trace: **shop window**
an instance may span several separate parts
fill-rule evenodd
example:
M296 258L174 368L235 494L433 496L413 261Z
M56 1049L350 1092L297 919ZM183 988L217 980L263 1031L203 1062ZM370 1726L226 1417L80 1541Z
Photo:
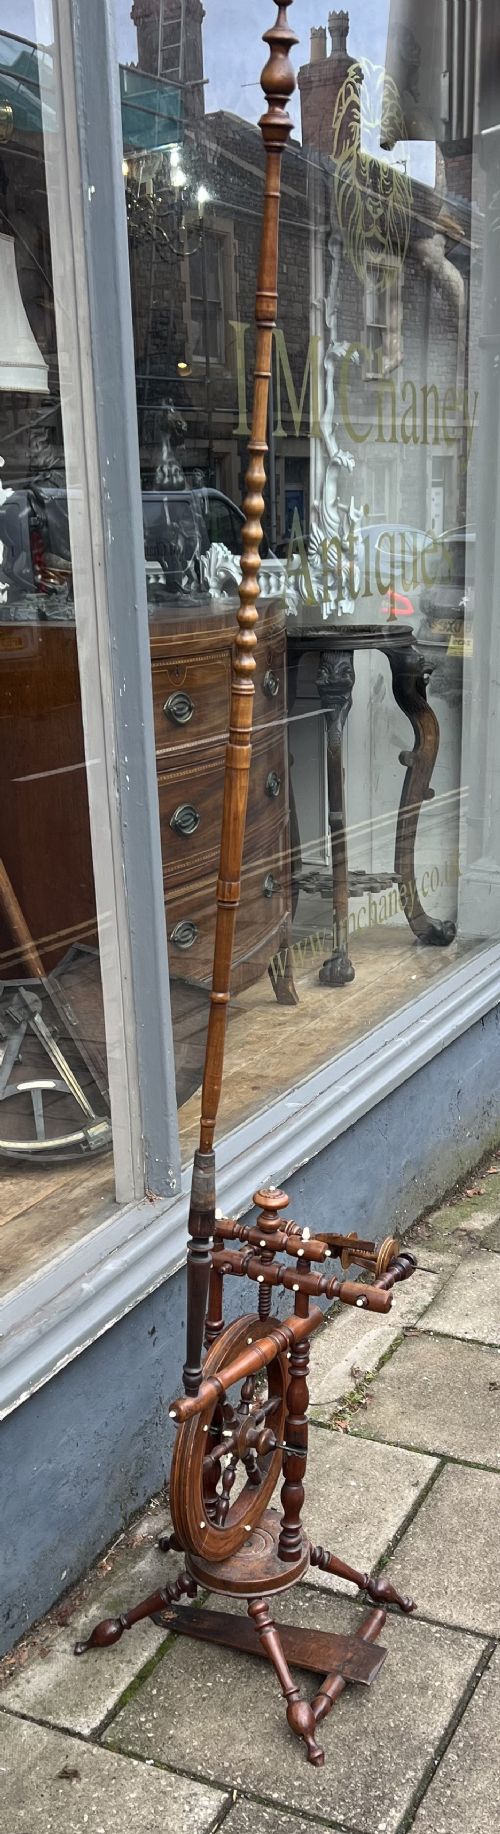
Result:
M96 798L102 795L101 820L105 832L104 758L99 750L92 756L92 808L89 803L89 741L82 701L81 655L91 630L92 581L85 546L90 506L79 466L81 424L66 413L64 372L68 359L64 320L56 314L57 264L47 180L42 95L44 81L52 83L54 127L57 107L51 54L5 30L0 31L0 92L3 124L0 151L0 288L2 335L0 370L0 1081L0 1294L76 1238L82 1228L82 1191L88 1229L112 1210L115 1195L110 1084L120 1065L120 1042L111 1019L106 976L112 973L109 928L94 877ZM3 5L1 24L17 25L13 11ZM79 588L74 590L74 554L78 552ZM69 514L68 477L74 485Z
M494 315L494 192L494 135L480 143L466 98L480 93L483 67L479 28L465 38L431 34L429 9L387 0L381 11L379 64L374 65L370 8L362 6L354 37L345 10L326 14L311 65L300 19L299 86L292 104L295 134L283 157L278 324L275 342L264 523L270 552L264 560L257 648L255 734L221 1126L229 1132L292 1087L468 962L492 935L475 929L459 867L469 791L461 769L472 702L470 677L492 626L492 568L479 597L477 535L485 478L496 479L495 371L485 396L489 313ZM166 223L180 220L184 255L156 265L153 291L163 326L145 323L147 256L134 250L130 273L137 351L148 350L148 478L156 480L170 543L148 580L161 830L181 1149L186 1160L196 1139L204 1020L211 970L231 642L237 590L241 504L253 369L253 308L261 221L263 160L258 132L253 22L240 20L221 64L219 22L195 0L135 0L131 24L123 0L114 0L121 52L152 76L168 69L168 34L180 11L182 117L171 149L163 143L151 202ZM416 704L420 726L415 756L432 761L432 783L410 778ZM215 492L218 451L233 454L226 499ZM450 568L445 541L451 530L461 560ZM165 717L166 681L182 698ZM187 495L197 538L186 540ZM143 361L138 353L138 402L141 398Z
M383 0L374 66L372 9L365 0L351 29L346 10L326 12L311 61L301 18L293 136L283 155L278 324L274 348L256 656L254 743L219 1132L240 1139L241 1123L265 1120L280 1098L314 1107L309 1082L384 1025L413 1036L413 1003L444 1000L500 945L500 826L498 813L499 383L497 342L500 65L491 4L471 5L471 31L464 35L451 8L445 34L431 30L431 9L407 0ZM142 600L126 574L116 631L87 484L87 417L71 392L73 354L64 347L65 252L62 226L48 184L53 52L37 49L35 29L21 41L10 0L0 0L0 291L3 303L0 360L0 737L3 784L0 851L0 1167L20 1257L19 1215L43 1192L47 1080L56 1130L86 1135L101 1124L104 1150L49 1170L71 1231L91 1227L105 1206L131 1193L122 1167L123 1115L132 1113L127 1063L162 1004L158 959L135 996L128 1032L124 1002L136 957L148 957L137 916L125 931L125 970L117 980L117 891L127 863L127 835L113 828L117 772L128 772L132 745L147 764L137 799L149 852L142 878L145 914L156 886L162 971L169 978L178 1122L176 1150L187 1164L195 1144L212 964L232 646L239 580L243 490L254 365L253 312L264 193L255 17L236 11L221 54L221 9L194 0L115 1L122 131L114 178L125 190L113 232L128 243L141 480L133 502L109 501L112 542L140 564ZM131 631L141 633L149 703L134 708L119 757L106 752L105 712L115 731ZM135 1192L143 1177L151 1095L136 1072ZM69 1072L33 1020L28 991L46 1014L47 982L56 990L52 1023ZM56 1241L52 1207L33 1254ZM136 440L129 398L120 403L125 438ZM15 1144L30 1124L32 1160ZM98 705L105 737L93 746Z

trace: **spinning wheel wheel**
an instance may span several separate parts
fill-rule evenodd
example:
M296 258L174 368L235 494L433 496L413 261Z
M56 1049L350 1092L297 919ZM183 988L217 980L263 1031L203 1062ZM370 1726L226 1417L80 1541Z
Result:
M170 1504L175 1537L186 1552L208 1561L222 1562L237 1553L257 1525L273 1493L280 1476L288 1374L287 1355L277 1354L267 1368L267 1399L255 1393L255 1376L245 1378L237 1403L222 1399L180 1426L177 1434L170 1479ZM210 1350L204 1364L204 1378L214 1378L222 1368L267 1334L275 1321L249 1314L240 1318L222 1333ZM232 1501L231 1494L241 1472L247 1478Z

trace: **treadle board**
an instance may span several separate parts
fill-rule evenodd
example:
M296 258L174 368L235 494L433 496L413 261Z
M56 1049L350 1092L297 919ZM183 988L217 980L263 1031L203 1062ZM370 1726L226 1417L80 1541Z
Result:
M369 1686L376 1678L388 1653L384 1647L364 1642L359 1635L350 1636L280 1624L277 1628L285 1657L290 1664L323 1676L339 1673L345 1681ZM194 1607L174 1605L154 1615L154 1622L173 1633L236 1649L248 1654L269 1659L252 1623L246 1617Z

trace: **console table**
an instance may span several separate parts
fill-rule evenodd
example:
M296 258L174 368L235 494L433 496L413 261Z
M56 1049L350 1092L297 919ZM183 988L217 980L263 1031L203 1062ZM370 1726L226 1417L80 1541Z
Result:
M415 741L413 750L399 753L405 770L396 828L394 877L398 884L402 908L412 931L422 944L448 947L457 932L453 921L440 922L426 914L418 894L415 873L415 845L418 821L423 802L432 799L431 779L439 748L439 725L433 709L427 702L427 683L433 668L416 643L412 627L393 624L381 626L326 627L288 635L289 679L289 709L292 716L297 690L297 676L301 657L312 650L318 657L317 690L324 717L327 753L328 819L331 838L333 933L337 945L319 972L319 982L328 987L342 987L354 979L355 970L349 956L349 887L343 751L343 735L351 705L355 680L354 652L376 649L389 659L394 698L412 725Z

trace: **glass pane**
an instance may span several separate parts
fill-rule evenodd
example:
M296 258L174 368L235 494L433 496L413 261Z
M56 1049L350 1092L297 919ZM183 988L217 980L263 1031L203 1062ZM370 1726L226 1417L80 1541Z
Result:
M300 39L291 141L283 157L278 324L274 344L255 716L255 737L222 1116L228 1130L397 1012L449 976L457 965L500 937L500 760L497 756L499 403L498 351L500 42L492 0L455 9L430 0L357 0L349 13L297 1L293 22ZM164 615L152 566L148 578L163 860L182 1140L185 1157L195 1142L212 947L237 564L228 563L227 517L214 493L241 507L254 359L253 311L263 195L259 34L271 24L273 8L263 0L245 13L230 0L150 0L114 0L120 59L154 84L163 125L154 145L129 118L123 133L143 488L167 491L165 464L183 486L169 502L170 524L180 531L181 503L198 506L197 544L178 566L162 551L154 563L175 586Z
M81 473L68 495L68 466L75 480L76 453L68 443L68 420L62 399L70 358L68 289L54 250L47 170L56 146L62 160L61 101L55 77L50 13L45 9L44 49L38 44L35 8L0 0L0 753L0 1294L34 1273L41 1263L95 1227L112 1210L114 1199L110 1082L122 1075L122 1047L104 994L114 912L97 907L88 794L90 774L106 828L104 762L87 752L78 657L85 646L95 694L99 692L97 662L89 659L88 632L93 590L90 551L79 568L78 591L73 585L73 530L81 531L88 509ZM74 403L72 425L79 431Z

